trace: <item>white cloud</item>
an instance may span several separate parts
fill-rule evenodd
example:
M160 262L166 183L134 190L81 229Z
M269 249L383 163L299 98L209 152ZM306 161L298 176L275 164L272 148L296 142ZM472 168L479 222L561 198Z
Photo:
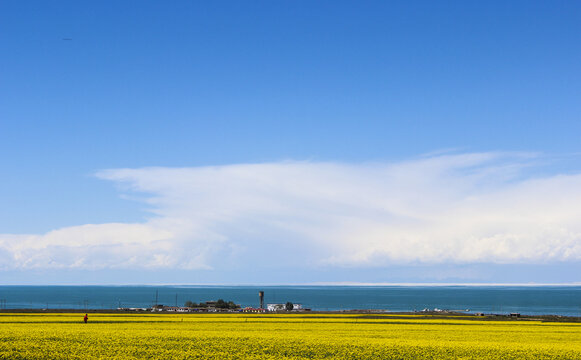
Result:
M339 163L291 162L188 168L113 169L98 172L100 178L128 185L131 192L144 193L152 218L141 224L109 224L76 226L57 230L41 235L0 235L0 260L4 269L49 268L182 268L195 269L216 267L238 269L266 267L339 266L381 266L390 264L495 262L500 263L530 263L581 260L581 223L577 220L581 210L581 175L524 176L536 158L534 154L510 153L469 153L456 155L436 155L395 163L343 164Z

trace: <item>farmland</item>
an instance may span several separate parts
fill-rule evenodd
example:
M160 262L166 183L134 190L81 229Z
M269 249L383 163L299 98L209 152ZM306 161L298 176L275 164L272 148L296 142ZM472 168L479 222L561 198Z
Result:
M564 322L544 322L532 320L506 321L477 320L469 317L458 317L445 319L426 316L403 315L283 314L258 315L254 314L89 314L89 322L84 325L81 314L32 313L22 314L1 313L0 318L0 359L86 359L109 358L128 359L137 358L206 359L387 359L458 359L581 359L581 324Z

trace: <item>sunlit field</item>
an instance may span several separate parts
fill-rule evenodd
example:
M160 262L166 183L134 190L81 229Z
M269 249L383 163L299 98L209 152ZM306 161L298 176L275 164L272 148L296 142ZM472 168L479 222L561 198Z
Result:
M0 314L0 359L94 359L99 358L234 359L310 359L330 358L349 359L483 359L581 359L581 323L553 323L530 320L508 321L490 321L465 318L443 319L415 316L340 315L296 314L286 315L180 314L89 314L88 324L83 323L83 314Z

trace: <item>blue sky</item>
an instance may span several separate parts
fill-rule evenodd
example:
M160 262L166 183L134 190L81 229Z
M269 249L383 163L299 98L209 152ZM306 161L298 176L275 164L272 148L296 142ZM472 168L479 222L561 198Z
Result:
M581 121L581 4L575 1L389 2L224 1L214 2L100 1L1 1L0 8L0 148L1 157L0 268L6 283L84 283L202 282L225 283L360 282L573 282L581 266L581 229L574 219L579 210Z

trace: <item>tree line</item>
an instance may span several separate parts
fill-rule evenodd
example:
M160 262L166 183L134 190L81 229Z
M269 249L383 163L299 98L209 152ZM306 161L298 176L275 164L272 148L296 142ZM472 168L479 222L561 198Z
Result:
M191 308L205 308L212 307L212 306L218 309L236 309L240 307L240 306L236 304L232 301L226 301L222 299L220 299L215 302L209 302L212 304L208 304L208 302L202 302L198 303L190 301L185 301L185 306Z

